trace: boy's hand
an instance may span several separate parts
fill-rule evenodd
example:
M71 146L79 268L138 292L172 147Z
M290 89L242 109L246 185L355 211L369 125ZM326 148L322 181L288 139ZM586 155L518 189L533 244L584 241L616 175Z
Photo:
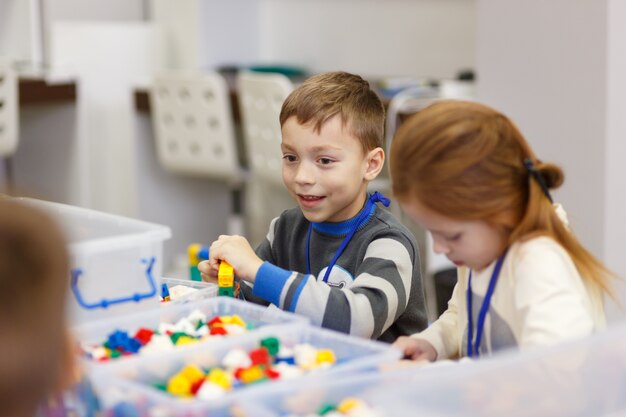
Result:
M200 272L208 277L217 275L220 260L225 260L232 266L237 277L251 283L254 283L257 272L263 262L256 254L248 242L244 237L235 235L231 236L225 235L221 235L218 239L211 244L209 251L210 257L208 261L203 262L198 265Z
M405 336L401 336L392 344L402 350L406 359L410 359L414 361L435 361L437 358L437 353L433 345L425 340Z
M201 262L197 265L199 272L200 270L201 276L203 281L218 284L218 277L219 261L215 260L207 260Z

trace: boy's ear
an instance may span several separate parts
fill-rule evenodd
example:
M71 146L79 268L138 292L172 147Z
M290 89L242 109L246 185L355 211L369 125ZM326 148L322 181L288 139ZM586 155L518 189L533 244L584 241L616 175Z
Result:
M383 168L385 157L384 151L380 146L374 149L369 151L366 156L366 170L364 178L368 181L374 180L379 174Z

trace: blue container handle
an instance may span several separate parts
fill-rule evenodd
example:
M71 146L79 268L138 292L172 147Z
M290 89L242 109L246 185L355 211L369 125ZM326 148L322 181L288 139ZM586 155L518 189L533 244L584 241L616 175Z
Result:
M151 289L148 293L135 293L130 296L110 299L102 299L101 301L92 303L86 302L83 298L78 288L78 279L83 272L79 267L71 270L71 288L80 306L87 309L94 309L101 308L105 309L111 305L129 302L138 302L143 299L154 297L157 293L155 281L152 275L152 271L155 261L155 257L152 257L148 260L142 258L141 263L147 263L146 276Z

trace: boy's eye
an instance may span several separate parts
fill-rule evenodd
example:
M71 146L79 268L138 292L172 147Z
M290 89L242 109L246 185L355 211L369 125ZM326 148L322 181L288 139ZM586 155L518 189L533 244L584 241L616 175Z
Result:
M296 158L294 155L285 155L284 154L283 159L289 162L293 162L297 159Z
M327 165L333 162L330 158L320 158L319 161L322 165Z

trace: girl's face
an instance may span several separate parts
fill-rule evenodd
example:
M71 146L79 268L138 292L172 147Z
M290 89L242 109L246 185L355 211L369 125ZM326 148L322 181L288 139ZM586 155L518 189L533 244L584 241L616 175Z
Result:
M402 208L413 221L431 233L433 240L433 249L435 253L444 255L457 266L466 266L475 270L484 269L500 255L504 247L505 237L500 231L490 224L484 221L461 221L450 218L435 212L425 206L415 198L401 204Z

